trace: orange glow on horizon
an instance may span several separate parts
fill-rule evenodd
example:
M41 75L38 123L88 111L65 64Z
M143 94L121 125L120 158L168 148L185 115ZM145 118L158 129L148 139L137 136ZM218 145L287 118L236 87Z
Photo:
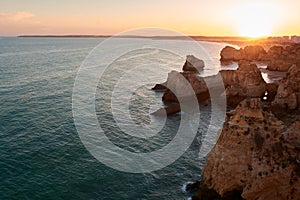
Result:
M153 27L170 29L188 35L225 36L244 36L253 38L267 36L300 35L300 12L296 9L300 7L300 0L267 0L263 1L257 0L249 0L205 1L192 0L188 3L184 1L175 2L171 0L157 1L137 1L125 0L117 2L89 0L89 3L79 0L75 0L71 3L66 1L43 1L27 0L26 2L20 1L17 3L7 0L2 0L0 11L0 35L64 35L68 34L75 35L112 35L129 30L147 27Z

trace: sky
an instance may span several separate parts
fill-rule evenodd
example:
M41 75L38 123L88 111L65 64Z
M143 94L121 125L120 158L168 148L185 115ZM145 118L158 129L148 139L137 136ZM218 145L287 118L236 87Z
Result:
M147 27L154 27L174 30L187 35L230 36L251 36L256 37L268 35L280 36L281 35L300 35L300 0L294 0L191 0L187 1L181 0L59 0L54 0L50 1L42 0L0 0L0 36L30 35L34 34L43 35L87 34L106 35L112 35L129 30Z

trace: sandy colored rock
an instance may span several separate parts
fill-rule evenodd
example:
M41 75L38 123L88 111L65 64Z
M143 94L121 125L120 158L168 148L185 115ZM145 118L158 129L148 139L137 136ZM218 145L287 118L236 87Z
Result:
M280 80L277 92L274 101L272 102L272 106L275 107L280 107L286 109L295 109L299 107L300 103L300 69L297 65L293 65L289 70L285 77L281 80Z
M167 88L168 88L164 93L163 97L163 101L177 102L179 97L180 98L185 98L193 96L202 94L203 93L207 93L208 91L204 78L199 76L197 73L171 71L168 75L167 84Z
M262 60L267 53L263 47L261 46L255 45L257 46L248 46L244 47L244 51L245 59L251 61L258 60Z
M206 158L206 164L202 173L202 185L204 185L205 190L209 189L224 197L236 191L243 198L247 200L253 200L257 199L264 200L274 199L278 200L295 199L299 199L300 195L300 174L299 151L289 142L293 138L298 137L299 131L299 124L293 125L287 132L286 136L284 132L287 128L270 113L263 111L260 99L255 98L245 100L234 110L228 113L222 130L216 144ZM201 199L201 187L199 191L193 199Z
M265 93L266 89L266 85L267 85L262 77L260 70L257 68L256 64L246 61L240 61L239 66L237 70L221 70L220 73L223 79L226 90L226 93L229 105L234 105L238 104L242 100L247 97L263 97Z
M186 60L186 61L183 66L183 71L199 72L202 71L205 66L205 65L204 61L192 55L187 55Z
M241 50L236 49L230 46L227 46L222 49L220 54L221 58L220 60L223 61L237 61L245 59L244 52Z

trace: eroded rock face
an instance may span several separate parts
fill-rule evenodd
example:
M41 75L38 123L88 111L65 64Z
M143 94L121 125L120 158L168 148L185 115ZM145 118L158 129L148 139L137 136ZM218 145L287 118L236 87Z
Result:
M221 55L221 59L219 60L224 61L237 61L245 59L244 52L241 50L236 49L230 46L226 46L226 47L222 49L220 55Z
M239 61L243 60L254 61L265 61L268 65L268 69L274 71L279 71L286 72L294 64L300 66L300 44L294 44L286 47L280 46L274 46L270 48L267 53L262 46L247 46L244 48L236 49L232 47L228 46L222 49L221 54L221 61Z
M299 161L300 157L300 153L297 147L298 143L291 142L295 138L299 138L300 131L298 122L285 132L286 128L281 121L278 120L270 113L263 111L260 99L256 98L244 100L235 110L228 113L222 130L215 146L207 156L206 160L206 164L202 173L202 184L206 190L209 189L218 193L222 198L236 191L239 191L243 199L252 200L258 199L262 200L277 199L275 200L299 199L300 193L300 165ZM193 199L209 199L209 197L201 196L201 188Z
M247 61L240 61L239 66L237 70L221 70L220 73L223 79L226 90L227 99L230 105L236 105L242 100L247 97L263 97L265 93L266 89L266 84L262 76L260 71L255 64Z
M244 48L239 49L239 50L229 46L227 46L221 50L221 61L235 61L246 60L251 61L260 60L264 60L264 58L266 54L266 52L263 47L259 46L247 46Z
M300 150L300 121L296 121L295 123L291 125L289 129L284 133L284 139L289 143L296 148Z
M288 60L274 59L273 61L272 59L268 65L268 70L275 71L285 72L288 71L289 68L293 65L293 61L292 60Z
M183 66L183 71L199 72L202 71L205 66L205 64L203 60L199 59L192 55L187 55L186 60L186 61Z
M208 89L205 82L204 78L199 76L200 75L196 73L182 72L173 71L168 74L167 84L167 88L168 88L164 93L163 97L163 101L174 102L178 102L177 97L180 98L187 98L192 96L204 94L208 93Z
M293 65L289 70L286 76L281 80L280 80L278 88L277 93L273 102L272 101L272 106L275 107L280 107L284 109L295 109L299 107L300 103L300 68L295 65Z
M245 59L250 61L259 60L264 60L264 58L267 53L263 47L261 46L255 45L257 46L246 46L244 49Z
M271 47L267 53L266 57L270 62L268 66L268 69L274 71L281 71L285 72L289 70L289 68L295 64L299 66L300 66L300 46L299 44L296 44L285 47L285 48L281 46L275 46Z

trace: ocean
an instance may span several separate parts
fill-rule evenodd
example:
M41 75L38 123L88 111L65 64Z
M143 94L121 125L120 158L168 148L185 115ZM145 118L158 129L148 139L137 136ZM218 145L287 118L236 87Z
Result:
M180 158L164 168L146 173L130 173L111 168L98 160L88 151L76 128L72 109L72 100L75 82L80 68L91 51L106 38L37 38L3 37L0 40L0 100L1 104L0 133L0 199L99 199L103 200L118 199L186 199L191 195L181 190L187 182L198 180L205 160L199 156L199 149L201 145L201 138L210 121L210 107L201 107L201 118L197 134L192 143ZM185 60L186 54L178 55L170 54L159 49L145 48L141 51L134 51L128 52L111 65L102 76L106 81L100 81L95 94L95 109L97 118L101 127L109 139L117 146L132 152L150 152L156 149L160 149L174 138L182 116L178 114L167 118L164 126L160 133L148 139L133 137L123 133L119 127L112 113L111 98L113 88L123 75L124 66L131 65L147 65L145 58L154 61L158 56L175 69L180 70ZM147 84L136 89L131 98L129 106L131 121L137 124L148 126L153 120L160 121L158 117L149 115L149 104L157 101L158 107L163 105L160 101L162 94L149 90L155 85ZM202 42L197 42L205 51L206 55L197 54L199 58L208 56L210 60L203 71L201 76L215 75L221 67L219 60L220 51L226 44ZM166 71L156 70L155 65L151 65L151 69L155 72L153 83L167 78ZM166 45L174 46L177 42L170 40L159 40L143 39L152 42L162 42ZM142 71L135 71L133 77L152 78ZM117 96L115 104L121 103L126 99L122 96ZM188 49L190 45L183 43L177 49ZM126 117L121 123L130 123ZM134 133L138 134L140 129L132 129ZM129 39L138 43L141 39ZM105 67L105 63L98 63L100 67ZM96 74L88 74L87 80ZM106 56L104 50L101 55ZM155 79L159 75L160 79Z

